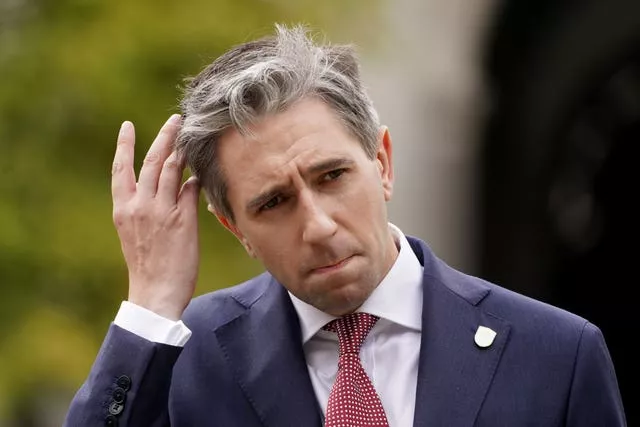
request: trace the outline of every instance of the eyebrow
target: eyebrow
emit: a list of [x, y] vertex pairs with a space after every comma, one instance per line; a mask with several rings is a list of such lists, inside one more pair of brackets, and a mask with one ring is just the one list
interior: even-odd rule
[[[354, 165], [355, 163], [352, 159], [344, 158], [333, 158], [322, 161], [311, 166], [305, 172], [306, 175], [311, 175], [331, 170], [348, 167]], [[258, 208], [273, 198], [282, 193], [289, 187], [286, 185], [276, 185], [276, 186], [260, 194], [253, 198], [247, 203], [246, 208], [247, 211], [252, 211]]]
[[315, 174], [321, 172], [353, 166], [355, 162], [351, 159], [345, 158], [332, 158], [318, 163], [311, 166], [307, 169], [307, 174]]
[[257, 209], [270, 200], [283, 192], [288, 187], [284, 185], [278, 185], [260, 194], [249, 201], [246, 206], [246, 211], [252, 211]]

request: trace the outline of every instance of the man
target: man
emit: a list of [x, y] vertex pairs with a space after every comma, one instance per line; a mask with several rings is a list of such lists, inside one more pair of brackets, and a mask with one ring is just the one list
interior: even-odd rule
[[[453, 270], [436, 257], [424, 242], [406, 235], [388, 221], [386, 206], [393, 189], [392, 143], [360, 81], [357, 61], [348, 46], [316, 45], [302, 28], [277, 27], [277, 35], [235, 47], [212, 63], [191, 82], [182, 103], [184, 117], [172, 116], [154, 140], [136, 181], [133, 165], [134, 129], [127, 121], [121, 127], [113, 168], [114, 221], [129, 270], [129, 294], [116, 317], [87, 380], [74, 398], [66, 420], [66, 426], [404, 426], [624, 426], [625, 420], [612, 363], [600, 330], [582, 318]], [[197, 202], [199, 187], [205, 190], [211, 213], [241, 242], [249, 255], [263, 262], [267, 272], [240, 285], [193, 299], [198, 267]], [[180, 185], [185, 161], [195, 176]]]

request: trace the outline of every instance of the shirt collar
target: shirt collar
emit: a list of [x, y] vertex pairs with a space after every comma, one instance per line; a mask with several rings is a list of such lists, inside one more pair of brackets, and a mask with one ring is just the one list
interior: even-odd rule
[[[397, 246], [401, 249], [391, 269], [369, 297], [357, 311], [371, 314], [408, 328], [420, 331], [422, 323], [422, 305], [423, 301], [422, 288], [423, 268], [402, 231], [390, 222], [389, 227]], [[321, 328], [336, 317], [328, 314], [301, 300], [289, 292], [291, 299], [300, 321], [303, 344], [313, 337]]]

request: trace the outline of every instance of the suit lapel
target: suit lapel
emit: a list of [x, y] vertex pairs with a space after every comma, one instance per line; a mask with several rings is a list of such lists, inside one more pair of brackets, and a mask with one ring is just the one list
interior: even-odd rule
[[[490, 385], [506, 343], [510, 328], [508, 323], [481, 310], [477, 304], [491, 292], [485, 284], [454, 271], [435, 258], [425, 245], [412, 240], [412, 245], [425, 268], [423, 281], [424, 295], [421, 344], [414, 423], [416, 427], [441, 425], [456, 426], [473, 426], [479, 410]], [[489, 347], [481, 348], [475, 344], [474, 337], [479, 326], [489, 327], [498, 334]]]
[[265, 426], [273, 427], [292, 426], [321, 426], [321, 415], [308, 373], [301, 342], [299, 321], [287, 294], [282, 286], [273, 279], [266, 291], [245, 313], [229, 323], [217, 329], [216, 334], [235, 377]]
[[[482, 310], [478, 304], [491, 292], [486, 285], [452, 270], [436, 258], [422, 242], [409, 238], [410, 243], [424, 267], [423, 289], [424, 293], [421, 345], [414, 422], [415, 427], [439, 425], [472, 426], [492, 380], [508, 337], [510, 328], [508, 323]], [[321, 413], [309, 376], [301, 343], [299, 321], [285, 289], [272, 279], [264, 294], [249, 306], [245, 312], [230, 322], [218, 328], [215, 332], [234, 376], [264, 425], [270, 427], [301, 426], [322, 426]], [[497, 334], [491, 346], [480, 349], [473, 340], [478, 326], [491, 327]]]

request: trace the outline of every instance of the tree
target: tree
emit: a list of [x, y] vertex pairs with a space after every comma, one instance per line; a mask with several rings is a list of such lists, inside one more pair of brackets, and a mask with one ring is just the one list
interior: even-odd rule
[[[23, 423], [38, 423], [31, 409], [44, 390], [74, 392], [84, 379], [121, 300], [126, 297], [127, 273], [111, 218], [110, 171], [116, 134], [122, 120], [133, 120], [137, 130], [137, 167], [160, 125], [176, 108], [181, 83], [232, 44], [272, 32], [274, 22], [293, 23], [305, 18], [311, 26], [336, 31], [357, 9], [360, 1], [299, 2], [244, 0], [173, 2], [162, 0], [60, 0], [53, 2], [26, 0], [0, 3], [0, 239], [1, 321], [0, 342], [0, 421], [17, 412], [28, 413]], [[197, 294], [234, 284], [255, 274], [262, 268], [247, 257], [231, 235], [223, 231], [203, 207], [201, 220], [202, 262]]]

